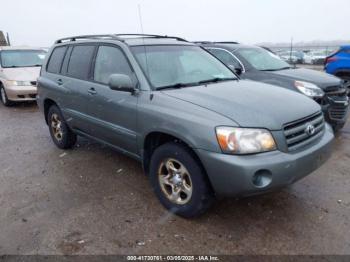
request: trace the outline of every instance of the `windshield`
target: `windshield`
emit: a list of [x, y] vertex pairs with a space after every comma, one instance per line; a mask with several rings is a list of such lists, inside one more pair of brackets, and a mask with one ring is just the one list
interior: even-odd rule
[[239, 55], [245, 59], [251, 66], [258, 70], [265, 71], [273, 71], [285, 69], [291, 67], [288, 63], [284, 61], [278, 56], [262, 48], [241, 48], [236, 51]]
[[14, 67], [28, 67], [41, 66], [45, 57], [46, 53], [44, 50], [5, 50], [1, 51], [1, 64], [3, 68]]
[[169, 86], [199, 85], [205, 82], [215, 82], [236, 79], [238, 78], [225, 66], [218, 60], [210, 54], [196, 46], [174, 45], [162, 45], [160, 46], [136, 46], [131, 48], [136, 58], [152, 86], [156, 89]]

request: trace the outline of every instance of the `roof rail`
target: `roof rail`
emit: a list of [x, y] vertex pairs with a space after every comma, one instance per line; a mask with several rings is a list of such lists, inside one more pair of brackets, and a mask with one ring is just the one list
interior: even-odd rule
[[219, 42], [213, 41], [195, 41], [192, 43], [199, 44], [239, 44], [239, 42], [229, 41], [217, 41]]
[[131, 36], [131, 37], [133, 36], [141, 38], [145, 37], [150, 38], [168, 38], [175, 39], [179, 41], [183, 41], [188, 42], [188, 41], [182, 38], [174, 36], [163, 35], [147, 34], [115, 34], [115, 36], [122, 37], [126, 37]]
[[57, 44], [65, 42], [75, 41], [79, 39], [111, 39], [120, 41], [124, 41], [123, 37], [135, 36], [140, 38], [144, 37], [151, 38], [168, 38], [175, 39], [179, 41], [183, 41], [188, 42], [188, 41], [184, 39], [179, 37], [163, 35], [143, 34], [105, 34], [101, 35], [84, 35], [68, 37], [59, 39], [55, 41], [55, 44]]
[[241, 44], [239, 42], [233, 41], [218, 41], [220, 42], [216, 42], [214, 43], [228, 44]]
[[209, 44], [214, 43], [216, 42], [208, 41], [195, 41], [192, 43], [199, 44]]
[[125, 41], [124, 40], [116, 35], [112, 34], [104, 34], [102, 35], [84, 35], [68, 37], [59, 39], [55, 41], [55, 44], [62, 43], [63, 41], [67, 41], [67, 42], [71, 41], [75, 41], [78, 39], [113, 39], [121, 41]]

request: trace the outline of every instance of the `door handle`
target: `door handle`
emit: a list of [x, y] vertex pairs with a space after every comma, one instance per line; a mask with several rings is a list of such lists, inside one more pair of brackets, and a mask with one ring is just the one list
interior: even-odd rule
[[92, 95], [93, 95], [97, 94], [97, 90], [96, 92], [95, 88], [90, 88], [88, 91], [89, 94]]
[[56, 81], [58, 85], [63, 85], [63, 80], [61, 79], [57, 79], [57, 81]]

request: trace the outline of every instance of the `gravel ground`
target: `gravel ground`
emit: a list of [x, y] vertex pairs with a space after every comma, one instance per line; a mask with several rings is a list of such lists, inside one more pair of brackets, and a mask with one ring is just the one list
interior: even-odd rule
[[336, 137], [334, 153], [330, 160], [317, 171], [292, 186], [271, 194], [239, 200], [230, 199], [220, 201], [205, 215], [197, 219], [187, 220], [169, 214], [160, 204], [152, 193], [147, 179], [138, 163], [108, 148], [81, 138], [75, 149], [64, 151], [57, 149], [51, 141], [43, 116], [38, 110], [35, 104], [21, 104], [10, 108], [0, 107], [0, 254], [204, 254], [350, 254], [350, 125], [348, 124]]

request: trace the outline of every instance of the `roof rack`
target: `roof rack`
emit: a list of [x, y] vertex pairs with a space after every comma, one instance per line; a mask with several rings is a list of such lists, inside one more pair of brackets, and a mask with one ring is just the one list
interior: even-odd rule
[[195, 41], [192, 43], [199, 44], [210, 44], [215, 42], [209, 41]]
[[239, 42], [231, 41], [195, 41], [192, 43], [201, 44], [239, 44]]
[[229, 44], [239, 44], [239, 42], [233, 41], [220, 41], [218, 42], [214, 42], [216, 43]]
[[113, 39], [121, 41], [123, 41], [124, 40], [120, 38], [115, 35], [111, 34], [105, 34], [101, 35], [84, 35], [68, 37], [59, 39], [55, 41], [55, 44], [62, 43], [64, 41], [68, 41], [66, 42], [72, 41], [76, 41], [78, 39]]
[[145, 37], [150, 38], [168, 38], [175, 39], [179, 41], [183, 41], [188, 42], [188, 41], [182, 38], [174, 36], [163, 35], [147, 34], [115, 34], [115, 36], [122, 37], [134, 36], [136, 39], [137, 37], [141, 38]]
[[162, 35], [142, 34], [103, 34], [101, 35], [84, 35], [68, 37], [59, 39], [55, 41], [55, 44], [57, 44], [65, 42], [75, 41], [79, 39], [81, 40], [86, 39], [111, 39], [120, 41], [124, 42], [126, 40], [122, 38], [132, 36], [141, 38], [145, 37], [150, 38], [168, 38], [175, 39], [179, 41], [183, 41], [188, 42], [188, 41], [182, 38], [177, 37], [173, 36]]

